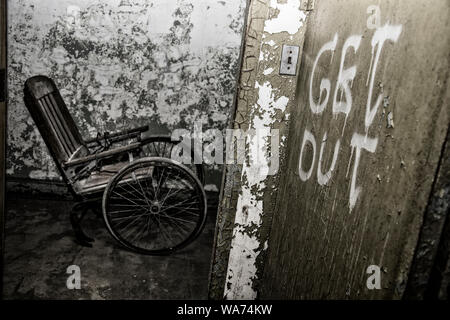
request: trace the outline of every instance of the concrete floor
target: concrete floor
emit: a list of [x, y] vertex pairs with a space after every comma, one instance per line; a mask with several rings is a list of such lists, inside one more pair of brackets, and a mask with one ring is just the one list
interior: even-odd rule
[[[4, 299], [206, 299], [210, 262], [214, 233], [216, 209], [210, 210], [204, 231], [197, 240], [186, 248], [170, 256], [145, 256], [126, 251], [119, 246], [106, 230], [102, 220], [92, 215], [83, 222], [86, 227], [85, 231], [96, 239], [93, 248], [81, 247], [73, 242], [73, 235], [68, 217], [72, 205], [72, 201], [58, 200], [35, 200], [16, 198], [8, 200], [7, 207], [4, 294]], [[81, 272], [81, 290], [69, 290], [66, 286], [67, 277], [66, 270], [69, 265], [79, 265]]]

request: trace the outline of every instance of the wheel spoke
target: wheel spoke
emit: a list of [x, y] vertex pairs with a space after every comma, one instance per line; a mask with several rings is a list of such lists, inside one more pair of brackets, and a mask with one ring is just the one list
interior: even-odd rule
[[159, 197], [159, 193], [161, 185], [161, 180], [165, 171], [165, 168], [163, 168], [163, 171], [160, 175], [157, 187], [156, 196]]
[[154, 148], [156, 155], [159, 156], [159, 154], [156, 148], [156, 143], [152, 144]]
[[[122, 230], [121, 231], [126, 229], [136, 223], [136, 221], [142, 217], [143, 216], [139, 216], [135, 217], [130, 223], [130, 221], [118, 230]], [[121, 224], [122, 223], [120, 222], [115, 225], [117, 226]], [[127, 220], [124, 221], [127, 222]], [[132, 228], [128, 229], [129, 230]]]
[[142, 208], [147, 209], [146, 207], [135, 202], [127, 198], [126, 198], [120, 194], [115, 191], [113, 192], [125, 200], [129, 201], [136, 205], [137, 206]]
[[164, 157], [166, 157], [165, 153], [167, 144], [164, 142], [164, 146], [163, 153], [162, 153]]
[[178, 207], [179, 206], [185, 204], [183, 205], [192, 204], [197, 204], [197, 202], [186, 203], [186, 201], [192, 200], [193, 199], [187, 199], [174, 205], [172, 205], [168, 207], [164, 208], [164, 210], [161, 210], [161, 212], [165, 211], [169, 209]]
[[177, 222], [178, 221], [171, 219], [173, 220], [168, 220], [168, 222], [176, 226], [181, 232], [185, 233], [191, 231], [191, 228], [184, 229], [182, 228], [187, 226], [182, 224], [181, 224]]
[[[131, 209], [127, 210], [119, 210], [109, 211], [110, 214], [123, 213], [132, 212], [136, 212], [136, 209]], [[112, 206], [121, 206], [117, 204], [115, 205]]]
[[143, 216], [148, 215], [148, 213], [145, 213], [137, 215], [132, 215], [121, 217], [111, 218], [111, 220], [116, 221], [118, 220], [129, 219], [136, 217], [140, 217]]
[[144, 199], [147, 204], [147, 205], [151, 206], [150, 205], [149, 201], [146, 195], [146, 193], [143, 189], [141, 184], [139, 180], [141, 179], [136, 179], [136, 181], [138, 184], [144, 197]]
[[117, 187], [124, 191], [124, 194], [125, 192], [128, 196], [129, 195], [133, 197], [131, 199], [135, 200], [142, 201], [141, 197], [140, 196], [135, 194], [133, 191], [127, 190], [127, 189], [122, 186], [124, 185], [118, 185]]

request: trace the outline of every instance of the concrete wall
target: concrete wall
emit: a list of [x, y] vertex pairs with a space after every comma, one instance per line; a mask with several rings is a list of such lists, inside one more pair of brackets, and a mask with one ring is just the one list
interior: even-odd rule
[[[45, 74], [55, 79], [70, 110], [85, 137], [96, 135], [97, 131], [113, 131], [149, 123], [154, 133], [169, 133], [176, 128], [192, 128], [194, 121], [202, 121], [205, 129], [210, 128], [224, 129], [233, 101], [245, 6], [245, 0], [208, 1], [176, 0], [155, 1], [141, 0], [61, 0], [16, 0], [8, 2], [9, 105], [8, 128], [8, 156], [7, 173], [14, 177], [42, 179], [56, 179], [58, 175], [38, 132], [22, 102], [22, 90], [24, 81], [32, 75]], [[221, 171], [217, 171], [208, 183], [220, 181]]]
[[[284, 12], [278, 8], [296, 1], [252, 1], [245, 50], [264, 59], [248, 67], [243, 63], [240, 84], [240, 97], [248, 95], [241, 112], [238, 105], [235, 123], [240, 123], [242, 113], [254, 124], [260, 113], [268, 113], [270, 126], [276, 124], [290, 114], [288, 133], [282, 140], [280, 175], [270, 178], [273, 186], [264, 179], [252, 186], [244, 168], [228, 167], [224, 185], [210, 291], [213, 298], [334, 298], [402, 298], [422, 224], [449, 125], [449, 11], [449, 1], [381, 1], [375, 2], [358, 0], [336, 1], [327, 0], [305, 1], [297, 7], [313, 10], [307, 11], [293, 8], [277, 25], [280, 32], [274, 39], [278, 46], [293, 41], [303, 48], [297, 80], [292, 80], [275, 74], [266, 81], [262, 80], [266, 66], [278, 66], [280, 58], [279, 48], [265, 46], [264, 27]], [[284, 95], [288, 100], [286, 108], [268, 111], [257, 99], [262, 97], [261, 84], [266, 88], [281, 88], [268, 95], [275, 101]], [[367, 268], [372, 265], [380, 268], [381, 289], [369, 290]], [[301, 13], [306, 13], [303, 35], [289, 39], [290, 26], [297, 25]], [[244, 78], [245, 70], [252, 70], [253, 78]], [[252, 79], [245, 93], [246, 79]]]

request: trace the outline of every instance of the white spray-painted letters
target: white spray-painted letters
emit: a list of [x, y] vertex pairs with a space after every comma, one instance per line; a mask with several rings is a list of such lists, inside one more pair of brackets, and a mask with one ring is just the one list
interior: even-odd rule
[[[379, 94], [374, 102], [373, 97], [375, 78], [379, 61], [384, 44], [388, 41], [396, 43], [402, 31], [402, 26], [387, 24], [376, 28], [371, 41], [371, 59], [367, 76], [367, 99], [364, 120], [365, 134], [354, 132], [350, 142], [351, 153], [349, 161], [354, 157], [348, 204], [350, 211], [353, 210], [361, 193], [362, 189], [357, 183], [358, 168], [361, 160], [362, 150], [372, 153], [376, 152], [378, 141], [378, 137], [369, 137], [369, 131], [382, 100], [382, 93]], [[332, 98], [332, 114], [335, 120], [342, 113], [345, 117], [342, 133], [343, 137], [348, 116], [354, 107], [351, 88], [357, 73], [357, 65], [346, 66], [346, 59], [352, 54], [356, 55], [363, 39], [361, 35], [351, 35], [343, 43], [338, 73]], [[329, 170], [324, 174], [322, 170], [323, 159], [327, 137], [327, 132], [324, 133], [321, 141], [319, 155], [317, 160], [317, 145], [314, 133], [311, 129], [305, 128], [300, 150], [300, 154], [298, 166], [298, 173], [301, 181], [305, 182], [311, 179], [317, 162], [317, 183], [322, 186], [330, 184], [339, 155], [343, 139], [337, 139], [334, 146], [332, 161]], [[323, 77], [320, 81], [320, 88], [313, 87], [316, 81], [316, 71], [320, 60], [325, 64], [326, 59], [330, 59], [330, 66], [333, 62], [333, 57], [338, 45], [339, 37], [336, 33], [331, 40], [323, 45], [315, 58], [310, 77], [309, 88], [309, 103], [310, 111], [316, 116], [320, 116], [326, 111], [332, 89], [330, 77]], [[305, 169], [304, 157], [308, 151], [312, 153], [312, 163]], [[306, 148], [307, 145], [311, 146], [312, 151]]]

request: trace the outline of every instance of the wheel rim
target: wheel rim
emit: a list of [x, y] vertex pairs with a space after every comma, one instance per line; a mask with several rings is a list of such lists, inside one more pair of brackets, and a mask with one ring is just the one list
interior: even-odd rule
[[206, 202], [203, 189], [197, 178], [186, 168], [169, 159], [155, 158], [148, 158], [151, 160], [141, 159], [122, 169], [110, 182], [105, 191], [103, 202], [103, 211], [106, 224], [112, 235], [125, 246], [135, 251], [147, 253], [163, 253], [183, 247], [192, 241], [200, 232], [206, 217]]

